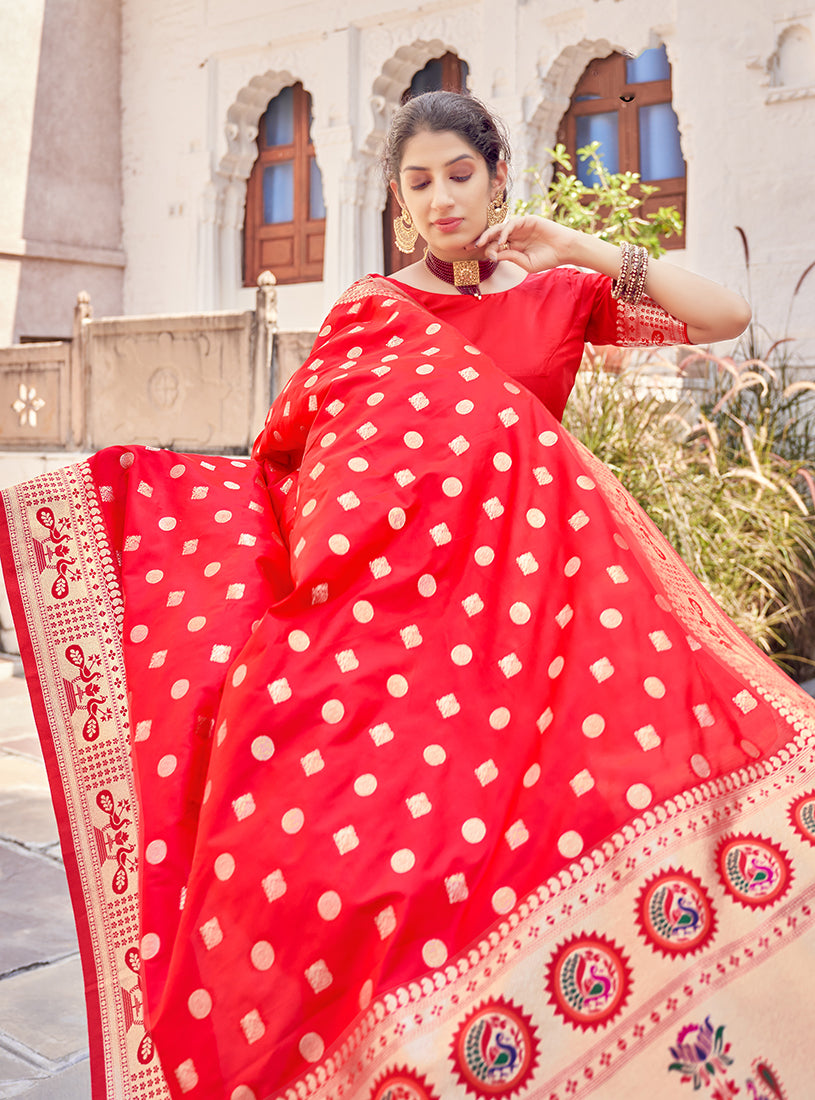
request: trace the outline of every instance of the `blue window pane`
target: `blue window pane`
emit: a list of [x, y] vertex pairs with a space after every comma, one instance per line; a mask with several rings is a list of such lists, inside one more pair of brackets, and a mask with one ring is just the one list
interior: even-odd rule
[[321, 173], [316, 161], [313, 157], [310, 161], [309, 196], [309, 215], [311, 219], [323, 219], [326, 215], [323, 196], [322, 181]]
[[264, 223], [271, 224], [291, 222], [294, 217], [294, 162], [284, 162], [265, 167], [263, 174], [263, 199]]
[[681, 148], [677, 117], [670, 103], [662, 103], [639, 108], [640, 164], [640, 174], [643, 181], [667, 179], [685, 176], [685, 168]]
[[[411, 98], [427, 92], [443, 90], [443, 59], [432, 59], [420, 70], [414, 76], [411, 82], [410, 89]], [[461, 88], [465, 87], [468, 73], [468, 64], [460, 59], [458, 61]]]
[[601, 98], [598, 94], [590, 94], [586, 93], [588, 94], [577, 95], [573, 97], [573, 102], [576, 103], [588, 101], [597, 100]]
[[669, 79], [671, 75], [665, 45], [644, 51], [637, 57], [626, 61], [626, 81], [630, 84]]
[[294, 141], [294, 88], [290, 86], [282, 90], [269, 104], [266, 114], [266, 126], [265, 141], [266, 147], [290, 144]]
[[442, 64], [440, 59], [435, 59], [428, 62], [425, 67], [414, 75], [410, 88], [412, 97], [430, 91], [442, 90]]
[[[594, 141], [600, 142], [599, 156], [604, 166], [611, 174], [619, 171], [617, 112], [614, 111], [576, 117], [576, 148], [580, 149]], [[590, 164], [577, 157], [576, 173], [581, 182], [590, 187], [598, 181], [591, 169]]]

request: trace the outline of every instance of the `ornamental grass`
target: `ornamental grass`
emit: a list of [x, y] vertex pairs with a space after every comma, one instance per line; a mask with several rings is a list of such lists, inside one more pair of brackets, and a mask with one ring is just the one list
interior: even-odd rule
[[815, 425], [812, 418], [815, 381], [790, 381], [791, 366], [782, 370], [754, 357], [738, 361], [695, 350], [676, 367], [660, 359], [638, 359], [636, 353], [625, 353], [613, 372], [606, 370], [604, 355], [589, 351], [563, 419], [566, 426], [613, 470], [720, 605], [746, 635], [797, 679], [811, 678], [815, 664]]

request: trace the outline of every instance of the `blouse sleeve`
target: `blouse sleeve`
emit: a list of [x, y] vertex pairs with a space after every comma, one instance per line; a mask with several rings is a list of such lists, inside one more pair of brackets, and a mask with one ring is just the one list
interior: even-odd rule
[[585, 332], [585, 340], [597, 344], [611, 344], [627, 347], [649, 347], [690, 343], [686, 324], [668, 313], [651, 298], [645, 294], [638, 305], [634, 306], [612, 298], [612, 279], [603, 275], [587, 275], [587, 280], [592, 283], [593, 301]]

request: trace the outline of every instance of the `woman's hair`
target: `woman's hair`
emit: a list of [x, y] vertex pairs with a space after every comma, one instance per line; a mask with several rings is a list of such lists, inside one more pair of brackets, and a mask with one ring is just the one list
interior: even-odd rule
[[436, 91], [422, 94], [408, 100], [395, 112], [388, 133], [382, 157], [383, 173], [387, 182], [393, 179], [398, 182], [404, 147], [407, 141], [420, 131], [456, 133], [485, 159], [490, 177], [495, 175], [498, 161], [502, 159], [508, 162], [510, 158], [509, 142], [504, 124], [492, 115], [483, 103], [469, 94], [445, 91]]

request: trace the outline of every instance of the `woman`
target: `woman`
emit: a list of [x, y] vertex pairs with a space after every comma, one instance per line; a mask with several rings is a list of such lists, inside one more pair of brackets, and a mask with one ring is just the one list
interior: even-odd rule
[[124, 447], [6, 494], [5, 562], [38, 720], [44, 735], [86, 964], [96, 1095], [253, 1099], [272, 1097], [669, 1096], [705, 1086], [717, 1097], [805, 1095], [807, 1022], [790, 989], [810, 972], [815, 824], [811, 750], [814, 704], [737, 632], [611, 475], [557, 424], [586, 338], [648, 343], [733, 337], [749, 317], [741, 298], [700, 279], [534, 218], [496, 220], [506, 182], [505, 146], [492, 118], [471, 98], [439, 93], [410, 102], [395, 117], [389, 147], [391, 183], [404, 209], [398, 233], [415, 226], [429, 245], [426, 258], [392, 279], [364, 278], [331, 311], [309, 358], [272, 407], [250, 463]]

